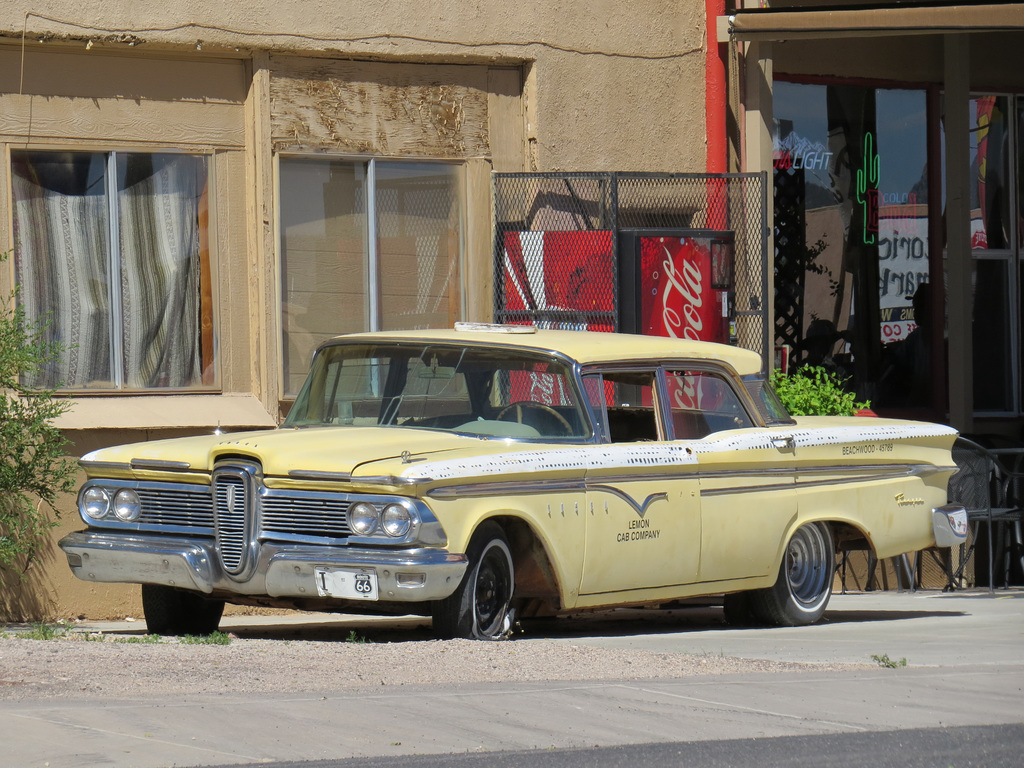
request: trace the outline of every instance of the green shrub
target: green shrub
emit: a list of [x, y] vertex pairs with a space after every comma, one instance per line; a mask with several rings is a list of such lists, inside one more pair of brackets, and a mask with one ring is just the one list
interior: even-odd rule
[[231, 635], [220, 631], [215, 631], [207, 635], [184, 635], [180, 637], [179, 642], [183, 644], [229, 645], [231, 642]]
[[848, 416], [853, 415], [859, 410], [869, 408], [869, 403], [856, 401], [855, 394], [847, 391], [843, 387], [845, 380], [836, 374], [822, 367], [805, 366], [791, 374], [785, 374], [778, 370], [772, 370], [771, 382], [783, 404], [792, 415], [837, 415]]
[[[75, 463], [65, 456], [66, 440], [52, 422], [71, 406], [68, 400], [54, 398], [54, 390], [35, 390], [26, 385], [44, 366], [60, 354], [61, 348], [45, 339], [46, 322], [29, 321], [17, 300], [18, 292], [16, 288], [0, 302], [0, 570], [8, 570], [17, 562], [29, 563], [48, 532], [57, 523], [48, 512], [59, 518], [55, 503], [59, 494], [72, 491], [75, 483]], [[5, 264], [9, 254], [0, 254], [0, 264]]]

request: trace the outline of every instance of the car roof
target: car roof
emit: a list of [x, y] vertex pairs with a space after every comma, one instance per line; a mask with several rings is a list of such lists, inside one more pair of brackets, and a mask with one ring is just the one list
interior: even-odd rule
[[689, 359], [723, 361], [741, 375], [757, 374], [762, 371], [761, 356], [755, 352], [732, 345], [655, 336], [598, 332], [536, 329], [532, 326], [516, 326], [469, 323], [458, 323], [455, 329], [439, 329], [361, 333], [336, 337], [327, 343], [362, 341], [408, 341], [481, 345], [525, 349], [542, 352], [558, 352], [584, 365], [592, 364], [674, 359], [678, 360]]

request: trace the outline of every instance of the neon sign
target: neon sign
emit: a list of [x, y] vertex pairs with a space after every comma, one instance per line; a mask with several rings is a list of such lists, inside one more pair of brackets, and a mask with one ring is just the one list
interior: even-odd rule
[[868, 244], [876, 244], [879, 230], [879, 196], [878, 189], [880, 161], [874, 145], [874, 137], [869, 131], [864, 138], [864, 168], [857, 171], [857, 187], [856, 194], [857, 202], [863, 206], [863, 243]]

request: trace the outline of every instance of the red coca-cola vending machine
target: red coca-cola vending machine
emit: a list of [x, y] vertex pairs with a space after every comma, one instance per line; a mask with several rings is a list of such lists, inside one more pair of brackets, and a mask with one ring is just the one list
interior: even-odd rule
[[734, 238], [732, 232], [693, 229], [689, 230], [627, 230], [622, 233], [620, 266], [621, 308], [620, 326], [624, 332], [736, 344], [734, 293]]

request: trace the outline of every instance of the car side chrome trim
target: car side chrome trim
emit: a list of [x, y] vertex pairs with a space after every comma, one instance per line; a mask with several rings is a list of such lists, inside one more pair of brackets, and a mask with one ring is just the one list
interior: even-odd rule
[[[558, 479], [521, 481], [517, 480], [452, 485], [428, 490], [426, 496], [441, 500], [471, 497], [475, 498], [511, 494], [533, 494], [588, 491], [608, 491], [610, 483], [667, 481], [686, 479], [698, 480], [755, 477], [771, 477], [777, 480], [794, 479], [795, 485], [773, 482], [717, 489], [703, 489], [701, 496], [714, 496], [732, 493], [748, 493], [763, 490], [793, 490], [837, 483], [841, 484], [863, 482], [879, 479], [926, 475], [952, 470], [956, 467], [928, 465], [887, 464], [846, 467], [833, 465], [800, 468], [784, 467], [765, 469], [697, 471], [685, 474], [664, 472], [612, 476], [606, 475], [589, 479], [569, 480]], [[800, 475], [828, 474], [851, 474], [849, 477], [801, 481]]]
[[[802, 469], [788, 473], [796, 478], [793, 486], [777, 484], [761, 484], [745, 486], [733, 486], [726, 488], [701, 490], [701, 497], [711, 497], [739, 493], [746, 493], [786, 489], [802, 490], [812, 488], [883, 480], [904, 477], [925, 476], [949, 469], [930, 465], [876, 465], [867, 467], [829, 467]], [[839, 473], [846, 474], [850, 469], [859, 471], [856, 474], [846, 477], [811, 480], [799, 480], [800, 475], [827, 473], [833, 475]], [[738, 477], [738, 473], [722, 472], [716, 477]], [[707, 473], [705, 477], [713, 476]]]
[[321, 481], [350, 482], [352, 481], [351, 473], [345, 472], [318, 471], [316, 470], [293, 470], [288, 472], [288, 477], [294, 479], [302, 480]]
[[131, 469], [139, 469], [163, 471], [188, 471], [193, 469], [189, 462], [143, 459], [133, 459], [129, 463]]
[[80, 467], [88, 471], [110, 470], [121, 471], [127, 471], [131, 469], [131, 464], [127, 462], [93, 461], [81, 459], [78, 463]]
[[513, 481], [467, 484], [432, 489], [425, 494], [430, 497], [441, 500], [447, 500], [471, 497], [475, 498], [508, 494], [509, 492], [524, 494], [537, 494], [567, 492], [578, 492], [586, 490], [586, 484], [582, 479], [569, 481], [561, 480]]
[[391, 485], [395, 486], [412, 485], [422, 485], [425, 483], [432, 483], [435, 479], [431, 477], [399, 477], [395, 475], [367, 475], [364, 477], [350, 477], [348, 482], [357, 483], [363, 483], [367, 485]]

